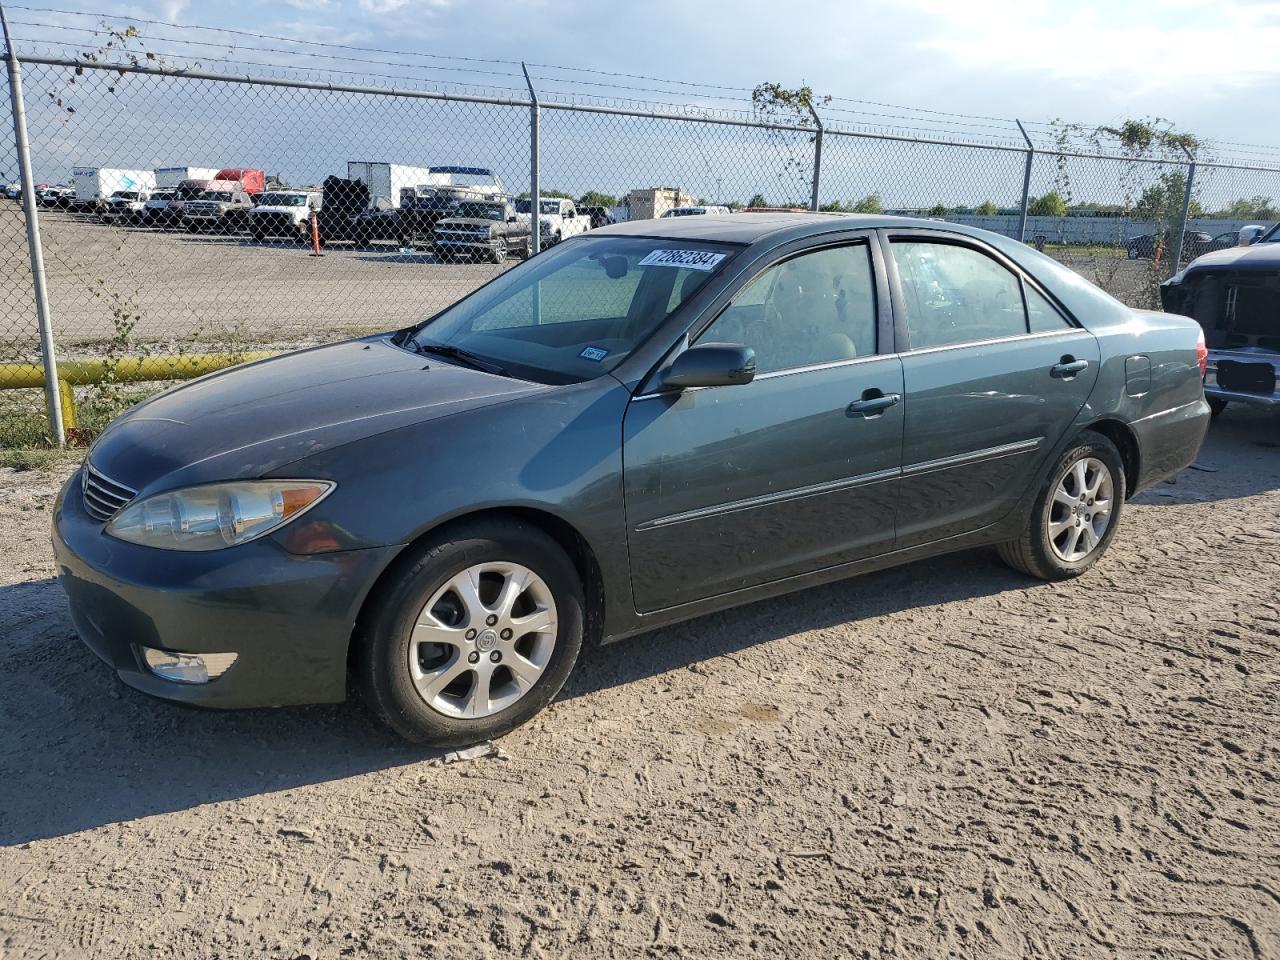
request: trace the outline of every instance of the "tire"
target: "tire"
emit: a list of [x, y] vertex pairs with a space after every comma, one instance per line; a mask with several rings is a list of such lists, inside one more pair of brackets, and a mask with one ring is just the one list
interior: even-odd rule
[[253, 240], [259, 243], [261, 243], [265, 241], [267, 235], [265, 231], [259, 228], [252, 228], [250, 232]]
[[[490, 520], [455, 526], [419, 546], [385, 578], [371, 598], [361, 625], [353, 664], [362, 696], [384, 723], [410, 742], [439, 747], [464, 746], [500, 736], [530, 720], [557, 695], [576, 663], [583, 643], [585, 608], [581, 581], [570, 559], [550, 537], [526, 522]], [[531, 572], [536, 580], [513, 597], [516, 620], [500, 616], [503, 592], [513, 580], [499, 569]], [[453, 585], [466, 579], [468, 571], [485, 567], [470, 608]], [[547, 629], [519, 635], [519, 622], [540, 620]], [[529, 679], [526, 684], [517, 682], [516, 666]], [[420, 677], [417, 684], [411, 671], [411, 656]], [[497, 622], [482, 619], [492, 609]], [[504, 622], [516, 625], [516, 632], [503, 627]]]
[[[1091, 431], [1083, 431], [1050, 467], [1037, 495], [1027, 528], [1021, 536], [998, 546], [1001, 558], [1011, 567], [1039, 579], [1054, 581], [1075, 578], [1090, 569], [1108, 548], [1118, 526], [1126, 490], [1124, 463], [1115, 445], [1107, 438]], [[1086, 496], [1069, 506], [1055, 496], [1062, 486], [1064, 496], [1073, 497], [1077, 485], [1077, 464], [1085, 464], [1086, 492], [1103, 467], [1108, 474], [1096, 487], [1098, 494], [1110, 486], [1109, 508], [1104, 518], [1093, 507], [1103, 502], [1102, 496]], [[1082, 556], [1074, 554], [1089, 544], [1091, 537], [1094, 542]]]
[[1131, 260], [1135, 260], [1139, 258], [1139, 253], [1136, 247], [1130, 245], [1126, 250], [1127, 259]]
[[501, 264], [505, 262], [507, 258], [507, 246], [505, 238], [497, 238], [493, 247], [491, 248], [490, 257], [491, 262], [495, 264]]
[[1210, 408], [1212, 418], [1218, 418], [1226, 408], [1229, 401], [1219, 398], [1210, 397], [1206, 398]]

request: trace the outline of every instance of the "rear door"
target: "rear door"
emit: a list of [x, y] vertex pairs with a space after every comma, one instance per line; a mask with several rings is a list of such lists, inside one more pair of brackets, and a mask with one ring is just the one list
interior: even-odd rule
[[893, 349], [883, 265], [876, 236], [864, 235], [792, 249], [741, 286], [705, 329], [692, 331], [699, 342], [739, 342], [755, 349], [758, 371], [752, 383], [636, 396], [624, 421], [624, 482], [632, 579], [637, 610], [647, 612], [731, 592], [893, 549], [896, 488], [902, 437], [902, 367]]
[[1044, 470], [1047, 459], [1086, 402], [1097, 377], [1100, 352], [1096, 339], [1072, 320], [1035, 281], [1002, 255], [976, 240], [930, 231], [888, 232], [895, 314], [902, 351], [905, 410], [902, 478], [898, 500], [897, 545], [902, 548], [964, 534], [1002, 519]]

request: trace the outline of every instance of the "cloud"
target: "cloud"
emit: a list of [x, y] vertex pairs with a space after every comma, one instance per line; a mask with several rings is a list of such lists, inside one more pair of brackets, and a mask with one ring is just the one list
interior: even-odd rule
[[287, 5], [296, 9], [309, 12], [319, 12], [329, 10], [333, 8], [332, 0], [283, 0]]

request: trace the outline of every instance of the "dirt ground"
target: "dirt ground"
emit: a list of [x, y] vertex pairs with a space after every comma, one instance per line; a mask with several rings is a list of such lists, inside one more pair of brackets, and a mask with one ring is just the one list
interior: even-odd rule
[[545, 715], [499, 742], [500, 756], [456, 762], [406, 747], [378, 728], [360, 705], [226, 714], [193, 711], [145, 698], [120, 684], [72, 635], [46, 541], [55, 476], [0, 472], [0, 623], [0, 957], [726, 957], [1136, 957], [1270, 958], [1280, 954], [1280, 420], [1230, 409], [1214, 426], [1196, 467], [1129, 504], [1110, 554], [1085, 578], [1057, 586], [1027, 581], [984, 550], [900, 568], [699, 620], [596, 651]]

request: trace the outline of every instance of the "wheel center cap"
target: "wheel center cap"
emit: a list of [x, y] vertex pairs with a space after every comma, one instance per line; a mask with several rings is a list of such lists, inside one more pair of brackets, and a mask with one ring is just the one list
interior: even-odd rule
[[496, 645], [498, 641], [498, 634], [491, 628], [485, 630], [478, 634], [475, 641], [477, 649], [482, 652], [487, 652], [493, 649]]

